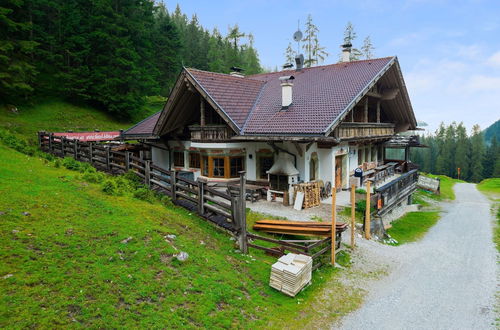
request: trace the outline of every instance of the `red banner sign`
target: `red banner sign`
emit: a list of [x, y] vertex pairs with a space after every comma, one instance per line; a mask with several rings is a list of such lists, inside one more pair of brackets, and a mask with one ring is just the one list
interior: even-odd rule
[[68, 139], [91, 142], [96, 141], [104, 141], [115, 140], [120, 137], [120, 131], [109, 131], [107, 132], [90, 132], [68, 133], [52, 133], [56, 137], [65, 137]]

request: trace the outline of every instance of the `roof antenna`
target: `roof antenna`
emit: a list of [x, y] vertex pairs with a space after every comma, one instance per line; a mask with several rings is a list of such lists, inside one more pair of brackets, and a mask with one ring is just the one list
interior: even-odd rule
[[296, 71], [301, 71], [303, 67], [304, 63], [304, 58], [303, 54], [299, 54], [300, 50], [300, 41], [302, 41], [303, 35], [300, 29], [300, 20], [298, 20], [298, 30], [294, 33], [293, 38], [297, 43], [297, 54], [295, 58], [296, 66]]

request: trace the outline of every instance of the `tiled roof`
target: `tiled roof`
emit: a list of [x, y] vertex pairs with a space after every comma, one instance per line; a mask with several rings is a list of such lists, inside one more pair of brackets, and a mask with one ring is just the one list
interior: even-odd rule
[[247, 118], [250, 111], [253, 106], [262, 87], [265, 83], [264, 81], [249, 79], [223, 74], [204, 71], [193, 69], [186, 69], [212, 98], [226, 113], [241, 130]]
[[149, 137], [153, 135], [153, 130], [156, 124], [161, 113], [161, 111], [158, 112], [148, 117], [124, 132], [124, 135], [131, 136], [145, 136]]
[[[360, 93], [364, 91], [369, 83], [390, 64], [394, 62], [395, 57], [384, 58], [356, 61], [308, 68], [299, 71], [291, 70], [240, 77], [192, 69], [185, 69], [238, 127], [241, 135], [278, 134], [284, 134], [299, 135], [303, 134], [320, 135], [325, 133], [339, 116]], [[281, 111], [281, 86], [278, 78], [285, 75], [293, 75], [293, 98], [292, 105], [285, 111]], [[126, 135], [151, 135], [160, 114], [159, 112], [141, 122], [125, 132]]]
[[[268, 133], [275, 134], [279, 133], [288, 134], [316, 134], [325, 132], [333, 122], [349, 104], [376, 76], [394, 57], [359, 61], [308, 68], [298, 72], [289, 71], [251, 76], [248, 79], [257, 79], [266, 81], [262, 94], [243, 129], [243, 134], [261, 134]], [[293, 87], [293, 98], [292, 105], [285, 111], [281, 111], [281, 89], [279, 77], [286, 74], [294, 76]]]

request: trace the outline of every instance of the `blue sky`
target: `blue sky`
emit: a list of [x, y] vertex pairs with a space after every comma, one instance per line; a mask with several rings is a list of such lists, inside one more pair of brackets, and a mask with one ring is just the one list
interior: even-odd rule
[[[302, 27], [309, 13], [320, 30], [320, 42], [330, 54], [324, 64], [337, 63], [345, 25], [349, 20], [353, 23], [358, 36], [353, 45], [361, 48], [364, 37], [369, 35], [375, 47], [375, 57], [398, 56], [417, 119], [427, 122], [430, 130], [434, 130], [441, 122], [463, 121], [469, 130], [476, 123], [485, 128], [500, 118], [500, 0], [409, 0], [393, 1], [387, 0], [283, 1], [263, 0], [241, 1], [179, 1], [182, 11], [189, 16], [196, 13], [201, 24], [210, 30], [216, 27], [225, 35], [229, 26], [237, 23], [242, 31], [253, 34], [262, 65], [270, 70], [284, 63], [284, 51], [297, 28], [297, 21], [300, 20]], [[173, 11], [177, 3], [165, 1], [169, 10]]]

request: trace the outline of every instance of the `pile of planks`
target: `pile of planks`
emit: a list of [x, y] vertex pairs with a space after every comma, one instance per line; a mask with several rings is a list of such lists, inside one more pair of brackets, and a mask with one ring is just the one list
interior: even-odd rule
[[293, 184], [294, 192], [294, 201], [298, 192], [304, 192], [304, 197], [303, 208], [308, 208], [316, 206], [319, 206], [321, 201], [320, 194], [321, 191], [320, 182], [311, 182], [307, 183]]
[[[288, 221], [282, 220], [259, 220], [254, 224], [253, 229], [270, 233], [287, 234], [291, 235], [312, 236], [325, 236], [327, 237], [331, 236], [331, 223], [325, 222]], [[347, 223], [336, 223], [336, 232], [344, 232], [347, 228]]]
[[292, 297], [293, 297], [305, 287], [311, 281], [312, 265], [313, 260], [312, 257], [306, 255], [289, 253], [289, 254], [282, 256], [276, 263], [272, 265], [270, 280], [270, 286]]

